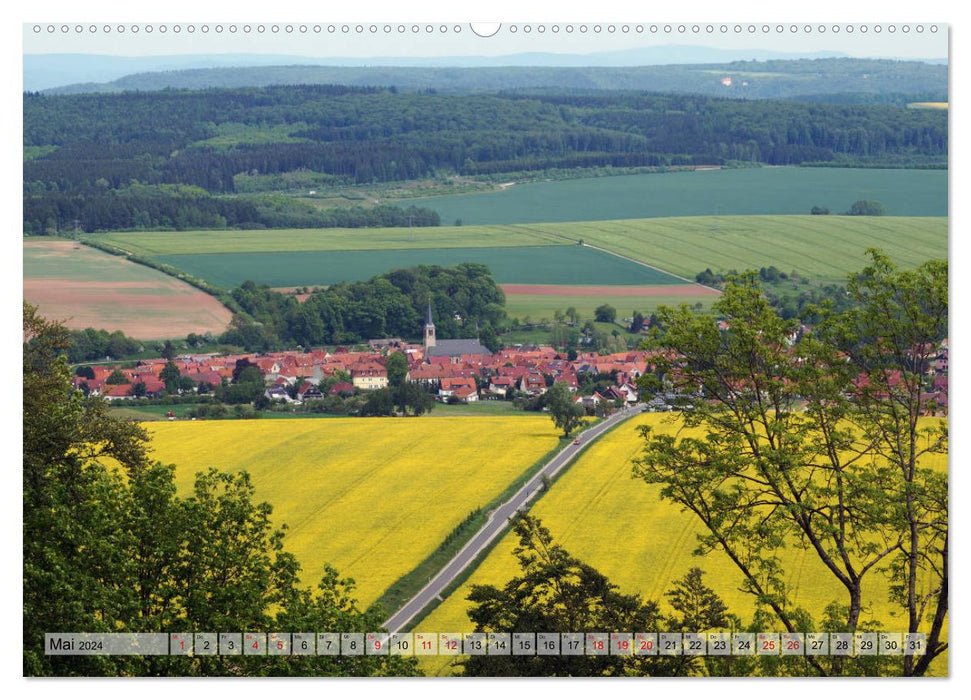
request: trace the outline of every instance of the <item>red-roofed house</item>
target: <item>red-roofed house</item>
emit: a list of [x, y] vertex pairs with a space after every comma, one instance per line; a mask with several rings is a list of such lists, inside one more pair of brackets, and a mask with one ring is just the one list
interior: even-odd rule
[[541, 373], [531, 372], [523, 375], [519, 385], [520, 391], [532, 396], [544, 394], [547, 388], [545, 379]]
[[476, 392], [476, 384], [474, 379], [470, 377], [463, 378], [442, 378], [438, 394], [439, 398], [444, 399], [456, 394], [461, 389], [469, 389], [473, 392]]
[[518, 378], [510, 376], [497, 376], [492, 379], [488, 388], [488, 391], [493, 394], [505, 397], [509, 391], [515, 390]]
[[316, 385], [306, 380], [298, 389], [297, 394], [297, 399], [301, 401], [319, 399], [323, 398], [323, 395]]
[[478, 401], [478, 394], [474, 388], [464, 387], [460, 387], [453, 392], [452, 395], [460, 400], [464, 403], [468, 403]]
[[116, 385], [105, 385], [103, 395], [106, 400], [132, 399], [131, 389], [133, 385], [129, 384], [118, 384]]
[[348, 396], [352, 395], [355, 391], [354, 385], [346, 382], [337, 382], [328, 391], [329, 396], [337, 396], [335, 395]]

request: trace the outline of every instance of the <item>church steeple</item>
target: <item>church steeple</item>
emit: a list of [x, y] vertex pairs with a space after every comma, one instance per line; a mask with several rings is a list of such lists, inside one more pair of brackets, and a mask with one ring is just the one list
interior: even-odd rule
[[427, 309], [426, 320], [424, 326], [424, 347], [427, 349], [436, 346], [436, 335], [435, 326], [432, 317], [432, 310], [430, 298]]

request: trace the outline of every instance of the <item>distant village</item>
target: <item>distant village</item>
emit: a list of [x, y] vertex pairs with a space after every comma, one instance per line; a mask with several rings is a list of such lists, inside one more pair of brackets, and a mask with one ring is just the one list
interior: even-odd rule
[[[572, 361], [550, 346], [517, 346], [493, 352], [473, 339], [437, 339], [430, 306], [423, 330], [423, 343], [408, 343], [399, 338], [373, 339], [364, 350], [339, 347], [332, 350], [288, 351], [259, 354], [187, 354], [171, 360], [180, 375], [180, 394], [205, 393], [232, 381], [241, 363], [258, 368], [265, 385], [264, 397], [270, 402], [298, 405], [332, 396], [348, 396], [389, 387], [387, 359], [394, 352], [402, 353], [409, 363], [405, 380], [422, 383], [443, 402], [467, 404], [482, 400], [508, 399], [512, 395], [539, 397], [554, 383], [564, 382], [575, 395], [575, 401], [593, 414], [599, 406], [624, 406], [640, 401], [637, 379], [653, 369], [651, 361], [658, 351], [634, 350], [604, 355], [593, 352], [579, 352]], [[163, 373], [171, 361], [162, 358], [137, 361], [134, 367], [92, 365], [88, 376], [74, 376], [73, 385], [91, 395], [114, 401], [163, 397], [167, 386]], [[935, 351], [927, 379], [928, 391], [923, 397], [933, 415], [947, 415], [948, 342], [946, 338]], [[679, 397], [664, 392], [643, 399], [650, 410], [670, 410]], [[601, 378], [598, 390], [585, 395], [580, 390], [585, 376]], [[609, 387], [602, 379], [609, 376]]]

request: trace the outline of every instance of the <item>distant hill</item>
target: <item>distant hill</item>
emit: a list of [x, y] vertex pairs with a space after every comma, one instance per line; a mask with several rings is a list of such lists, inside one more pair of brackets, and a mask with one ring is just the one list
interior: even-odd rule
[[[257, 87], [272, 85], [320, 84], [394, 87], [400, 90], [433, 90], [456, 93], [549, 89], [574, 91], [623, 90], [682, 93], [742, 98], [811, 99], [822, 95], [829, 102], [868, 102], [947, 101], [947, 64], [883, 59], [813, 58], [666, 65], [614, 66], [423, 66], [275, 65], [198, 68], [138, 73], [99, 83], [81, 83], [45, 90], [52, 94], [73, 94], [91, 92], [152, 91], [172, 88], [183, 89]], [[594, 55], [600, 60], [634, 60], [644, 51]], [[543, 54], [530, 57], [534, 62], [551, 55]]]
[[23, 68], [24, 90], [37, 91], [81, 84], [107, 83], [132, 74], [224, 67], [279, 66], [319, 66], [476, 67], [518, 66], [581, 67], [721, 63], [739, 60], [760, 60], [835, 57], [841, 55], [833, 52], [793, 53], [759, 50], [730, 50], [702, 46], [674, 45], [641, 48], [586, 54], [542, 53], [537, 52], [492, 56], [400, 57], [313, 57], [293, 55], [255, 54], [199, 54], [136, 56], [120, 56], [89, 54], [25, 54]]

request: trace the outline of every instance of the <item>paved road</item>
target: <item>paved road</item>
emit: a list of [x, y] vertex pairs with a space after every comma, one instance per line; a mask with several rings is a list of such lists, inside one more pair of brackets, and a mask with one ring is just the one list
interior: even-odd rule
[[506, 526], [510, 518], [537, 496], [541, 489], [544, 475], [551, 478], [573, 459], [581, 449], [618, 423], [642, 412], [646, 406], [639, 404], [626, 410], [619, 411], [608, 419], [579, 434], [580, 445], [570, 444], [561, 451], [508, 500], [493, 511], [487, 522], [452, 560], [414, 597], [381, 626], [392, 632], [397, 632], [420, 612], [466, 569], [479, 553], [493, 541]]

